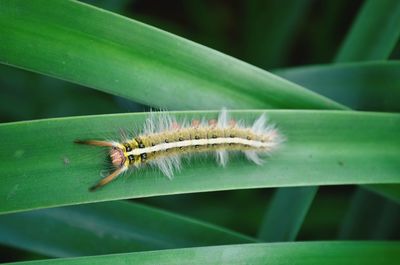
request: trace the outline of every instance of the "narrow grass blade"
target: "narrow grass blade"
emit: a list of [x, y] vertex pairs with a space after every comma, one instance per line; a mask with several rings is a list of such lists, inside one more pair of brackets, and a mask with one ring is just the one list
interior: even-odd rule
[[[292, 83], [234, 58], [160, 30], [100, 9], [77, 2], [60, 0], [50, 1], [41, 0], [31, 1], [14, 0], [16, 1], [1, 1], [0, 16], [0, 34], [2, 38], [0, 45], [0, 62], [20, 67], [84, 85], [145, 104], [170, 109], [205, 109], [225, 107], [241, 109], [248, 108], [337, 109], [343, 106]], [[184, 99], [181, 104], [176, 104], [176, 98]]]
[[383, 198], [364, 189], [357, 189], [352, 200], [346, 215], [343, 220], [342, 224], [340, 227], [338, 238], [344, 240], [355, 240], [370, 239], [378, 240], [395, 239], [400, 236], [400, 232], [398, 228], [400, 221], [400, 206], [392, 201]]
[[[118, 179], [98, 192], [88, 192], [88, 188], [101, 178], [100, 172], [108, 167], [103, 163], [107, 155], [105, 148], [77, 145], [72, 142], [77, 139], [118, 139], [118, 132], [122, 129], [130, 131], [135, 128], [142, 128], [147, 115], [143, 113], [66, 118], [4, 124], [0, 124], [0, 166], [2, 173], [0, 180], [0, 213], [13, 212], [25, 210], [99, 201], [193, 192], [270, 187], [327, 185], [338, 184], [371, 184], [400, 183], [400, 159], [399, 150], [400, 115], [394, 114], [365, 113], [341, 111], [293, 111], [271, 110], [266, 113], [286, 137], [287, 141], [261, 166], [254, 165], [239, 157], [233, 159], [226, 168], [217, 167], [213, 159], [197, 161], [192, 161], [190, 166], [186, 166], [170, 181], [158, 172], [151, 170], [134, 171]], [[217, 112], [176, 112], [177, 119], [187, 119], [204, 117], [208, 119], [216, 118]], [[236, 111], [231, 113], [231, 117], [251, 122], [264, 111]]]
[[308, 211], [318, 189], [315, 187], [296, 187], [292, 188], [281, 188], [277, 190], [267, 210], [259, 232], [258, 238], [263, 241], [269, 242], [290, 241], [294, 241], [299, 231]]
[[165, 250], [100, 256], [63, 259], [44, 260], [28, 262], [14, 263], [12, 264], [52, 264], [57, 265], [72, 264], [76, 265], [83, 264], [92, 264], [96, 265], [107, 264], [152, 264], [191, 264], [268, 264], [272, 265], [279, 264], [302, 264], [306, 265], [319, 264], [331, 265], [344, 264], [363, 264], [367, 265], [380, 264], [392, 265], [398, 264], [398, 254], [400, 251], [400, 242], [298, 242], [294, 243], [253, 244], [239, 245]]
[[53, 257], [65, 257], [93, 255], [174, 248], [257, 242], [253, 239], [226, 229], [185, 217], [135, 203], [121, 202], [107, 202], [101, 203], [40, 210], [0, 216], [0, 243]]
[[331, 65], [322, 65], [283, 69], [273, 72], [284, 78], [301, 85], [354, 109], [360, 110], [400, 112], [400, 61], [374, 61], [372, 62], [346, 63]]
[[383, 0], [379, 1], [373, 0], [367, 0], [364, 4], [350, 30], [336, 58], [336, 62], [362, 61], [371, 60], [379, 60], [388, 58], [396, 44], [400, 35], [400, 1], [396, 0]]

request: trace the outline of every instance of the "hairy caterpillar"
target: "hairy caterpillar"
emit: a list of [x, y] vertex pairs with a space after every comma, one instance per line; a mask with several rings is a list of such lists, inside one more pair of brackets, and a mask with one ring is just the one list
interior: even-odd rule
[[228, 151], [236, 151], [244, 153], [247, 159], [257, 164], [264, 162], [259, 155], [267, 154], [273, 150], [282, 142], [283, 138], [274, 125], [267, 125], [266, 115], [262, 114], [250, 127], [244, 126], [242, 121], [237, 122], [228, 118], [227, 110], [223, 109], [216, 120], [193, 120], [189, 123], [184, 122], [179, 124], [175, 117], [163, 113], [159, 115], [150, 114], [145, 123], [143, 132], [135, 137], [124, 139], [120, 142], [114, 141], [86, 140], [76, 140], [75, 143], [109, 147], [109, 155], [115, 170], [89, 189], [93, 191], [107, 184], [130, 168], [137, 168], [146, 165], [156, 166], [167, 177], [172, 178], [175, 171], [181, 168], [181, 156], [207, 152], [215, 152], [217, 161], [221, 166], [225, 166], [228, 160]]

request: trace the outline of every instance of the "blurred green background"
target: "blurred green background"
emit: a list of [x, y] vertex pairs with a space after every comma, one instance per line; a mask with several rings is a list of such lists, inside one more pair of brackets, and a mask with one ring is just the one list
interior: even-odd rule
[[[304, 65], [331, 63], [362, 1], [335, 1], [291, 0], [293, 6], [289, 15], [280, 1], [182, 1], [158, 1], [154, 0], [146, 1], [133, 0], [97, 1], [85, 1], [85, 2], [132, 18], [189, 39], [270, 71], [280, 68]], [[75, 84], [2, 65], [0, 65], [0, 83], [1, 87], [0, 118], [2, 122], [67, 116], [125, 112], [146, 110], [146, 106], [139, 105], [110, 95], [82, 87]]]
[[[331, 0], [289, 0], [284, 6], [280, 0], [221, 1], [177, 0], [168, 1], [156, 0], [89, 0], [84, 2], [127, 16], [194, 41], [250, 63], [266, 70], [279, 73], [289, 67], [332, 63], [337, 52], [363, 1]], [[0, 64], [0, 121], [7, 122], [57, 117], [128, 112], [147, 111], [149, 107], [114, 96], [57, 79]], [[320, 188], [298, 236], [297, 240], [344, 239], [400, 239], [400, 206], [392, 202], [368, 191], [361, 190], [353, 186], [334, 186]], [[243, 190], [190, 194], [139, 199], [135, 201], [180, 213], [229, 228], [248, 235], [256, 236], [266, 209], [275, 189], [263, 189], [261, 190]], [[0, 262], [42, 258], [38, 255], [4, 246], [0, 248]], [[350, 107], [363, 110], [396, 111], [392, 104], [379, 104], [367, 101], [359, 105], [356, 104]], [[350, 100], [345, 90], [338, 90], [329, 91], [330, 97], [344, 104]], [[400, 59], [400, 49], [398, 44], [390, 59]], [[362, 221], [355, 226], [354, 220]], [[349, 211], [355, 206], [358, 211]], [[316, 87], [315, 92], [322, 93]]]

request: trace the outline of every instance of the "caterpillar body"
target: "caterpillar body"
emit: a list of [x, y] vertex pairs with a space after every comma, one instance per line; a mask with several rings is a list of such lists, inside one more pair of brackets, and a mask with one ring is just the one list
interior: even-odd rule
[[75, 143], [109, 147], [109, 155], [115, 170], [89, 189], [93, 191], [107, 184], [129, 169], [148, 165], [156, 167], [168, 178], [172, 178], [175, 171], [179, 171], [181, 167], [181, 156], [209, 152], [215, 152], [217, 163], [224, 167], [228, 161], [228, 152], [234, 151], [243, 153], [247, 159], [257, 164], [262, 164], [263, 160], [260, 156], [267, 154], [276, 149], [284, 139], [274, 125], [267, 124], [266, 114], [262, 114], [250, 127], [246, 127], [242, 121], [229, 120], [227, 111], [223, 109], [220, 113], [217, 120], [193, 120], [189, 122], [178, 123], [175, 117], [164, 113], [156, 116], [153, 112], [146, 120], [143, 132], [135, 137], [123, 139], [122, 141], [80, 140], [76, 140]]

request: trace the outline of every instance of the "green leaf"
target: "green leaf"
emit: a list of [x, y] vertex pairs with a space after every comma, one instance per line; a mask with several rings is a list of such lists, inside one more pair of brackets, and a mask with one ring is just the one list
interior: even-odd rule
[[[342, 48], [337, 57], [339, 62], [357, 60], [369, 60], [371, 56], [375, 59], [386, 59], [389, 55], [395, 44], [400, 32], [397, 28], [393, 31], [389, 30], [386, 34], [380, 34], [382, 30], [378, 27], [373, 29], [368, 21], [369, 15], [374, 15], [376, 5], [383, 6], [388, 1], [379, 3], [370, 1], [365, 6], [362, 14], [358, 17], [354, 27], [345, 40]], [[300, 226], [318, 188], [316, 187], [310, 187], [308, 192], [292, 190], [293, 193], [298, 193], [298, 199], [295, 204], [290, 204], [290, 197], [286, 198], [282, 195], [276, 200], [263, 223], [261, 229], [260, 235], [266, 239], [271, 239], [282, 240], [294, 238]], [[348, 107], [357, 108], [353, 101], [360, 102], [367, 95], [368, 98], [372, 98], [372, 103], [368, 102], [365, 106], [361, 106], [361, 109], [374, 110], [370, 106], [379, 105], [379, 99], [385, 96], [377, 97], [372, 97], [366, 93], [363, 83], [359, 92], [354, 85], [347, 81], [347, 76], [351, 76], [359, 82], [356, 78], [366, 80], [366, 76], [354, 75], [348, 71], [343, 71], [341, 76], [336, 76], [330, 79], [331, 84], [338, 81], [342, 83], [335, 86], [332, 92], [333, 96], [328, 94], [332, 98], [342, 100]], [[276, 229], [271, 223], [281, 219], [280, 208], [280, 204], [286, 205], [290, 205], [287, 209], [287, 215], [291, 215], [299, 211], [303, 211], [303, 215], [296, 215], [292, 216], [290, 225], [281, 225], [280, 229]], [[306, 88], [326, 89], [326, 81], [320, 73], [316, 73], [308, 74], [306, 73], [304, 78], [318, 81], [305, 84]], [[388, 17], [385, 12], [382, 12], [375, 17], [374, 26], [380, 23]], [[393, 97], [392, 93], [387, 97], [394, 107], [388, 107], [398, 109], [397, 97]], [[395, 10], [385, 10], [395, 17], [394, 20], [400, 20], [400, 13]], [[372, 35], [378, 39], [371, 40], [368, 45], [364, 45], [364, 41]], [[400, 11], [400, 5], [390, 0], [392, 4], [399, 6], [396, 10]], [[397, 87], [394, 88], [395, 94], [399, 95]], [[300, 70], [300, 77], [304, 77], [304, 73]], [[296, 83], [305, 85], [303, 83], [291, 79]], [[282, 194], [286, 193], [290, 193], [290, 191], [281, 191]], [[381, 87], [381, 76], [379, 76], [379, 83]], [[380, 95], [389, 95], [381, 92]], [[394, 42], [387, 41], [391, 38]], [[360, 33], [363, 37], [359, 37]], [[372, 82], [367, 81], [371, 85]], [[375, 87], [373, 91], [377, 91]], [[356, 49], [357, 54], [353, 49]]]
[[[303, 188], [293, 188], [289, 189], [281, 188], [276, 194], [266, 213], [263, 221], [259, 230], [259, 237], [269, 242], [278, 241], [290, 241], [295, 239], [310, 206], [318, 190], [317, 186], [313, 187]], [[285, 29], [281, 30], [281, 27], [275, 27], [275, 23], [268, 23], [266, 24], [273, 25], [272, 28], [276, 28], [275, 32], [285, 32]], [[297, 8], [292, 4], [289, 8], [283, 7], [279, 10], [294, 10]], [[289, 21], [293, 22], [296, 20], [292, 18], [290, 19], [286, 19], [283, 21]], [[276, 12], [275, 18], [281, 19], [278, 12]], [[293, 195], [297, 197], [295, 201], [292, 200]], [[327, 8], [332, 11], [332, 4]], [[298, 4], [304, 1], [297, 1]], [[282, 218], [289, 216], [291, 218]], [[336, 12], [328, 12], [332, 14]], [[277, 220], [285, 220], [284, 222]], [[282, 43], [278, 46], [283, 46]], [[286, 22], [284, 25], [289, 23]], [[319, 83], [320, 85], [324, 83]]]
[[343, 219], [339, 232], [338, 238], [344, 240], [358, 240], [362, 239], [375, 240], [397, 239], [399, 235], [398, 225], [400, 220], [400, 206], [393, 202], [368, 191], [364, 189], [357, 189], [346, 214]]
[[314, 264], [324, 264], [328, 265], [347, 264], [382, 264], [393, 265], [398, 264], [398, 254], [400, 251], [400, 242], [299, 242], [297, 243], [254, 244], [194, 248], [154, 251], [78, 258], [44, 260], [29, 262], [22, 262], [17, 264], [93, 264], [97, 265], [104, 264], [165, 264], [272, 264], [305, 264], [309, 265]]
[[291, 1], [290, 5], [284, 5], [279, 1], [272, 1], [255, 0], [251, 1], [246, 1], [244, 7], [245, 17], [243, 21], [245, 25], [244, 35], [245, 41], [244, 53], [250, 63], [261, 67], [265, 69], [272, 68], [283, 64], [288, 58], [290, 53], [290, 49], [293, 45], [297, 35], [298, 25], [306, 16], [310, 8], [312, 1], [308, 0], [299, 0]]
[[400, 185], [388, 185], [380, 184], [376, 184], [374, 185], [366, 185], [362, 186], [369, 190], [379, 194], [393, 200], [394, 201], [398, 203], [400, 203]]
[[[0, 62], [24, 68], [84, 85], [145, 104], [170, 109], [204, 109], [225, 107], [238, 109], [242, 108], [265, 108], [334, 109], [345, 107], [267, 72], [221, 53], [157, 29], [103, 10], [80, 3], [62, 0], [48, 1], [43, 0], [29, 1], [15, 0], [17, 1], [2, 1], [0, 11], [0, 34], [2, 38], [0, 45]], [[178, 97], [181, 103], [176, 104]]]
[[374, 0], [367, 0], [364, 4], [356, 20], [352, 26], [336, 58], [336, 62], [362, 61], [369, 60], [381, 60], [389, 57], [399, 38], [400, 34], [400, 1], [396, 0], [382, 0], [378, 1]]
[[348, 193], [352, 187], [345, 186], [329, 187], [325, 186], [319, 188], [317, 196], [310, 208], [299, 233], [300, 240], [333, 240], [337, 238], [338, 226], [341, 222], [349, 205], [350, 197]]
[[330, 65], [321, 65], [283, 69], [273, 72], [284, 78], [308, 88], [354, 109], [361, 110], [390, 111], [400, 111], [400, 74], [400, 61], [375, 61], [371, 62], [349, 63]]
[[318, 190], [316, 187], [296, 187], [292, 188], [282, 188], [277, 190], [268, 208], [260, 229], [258, 237], [260, 239], [267, 242], [289, 241], [293, 241], [295, 240], [312, 202]]
[[[378, 1], [370, 0], [365, 2], [363, 7], [352, 27], [336, 58], [336, 62], [342, 62], [359, 61], [388, 59], [398, 40], [400, 35], [400, 2], [395, 0], [388, 0]], [[370, 209], [370, 205], [364, 202], [369, 198], [365, 197], [359, 200], [356, 196], [352, 203], [355, 208], [350, 207], [345, 220], [341, 228], [341, 236], [344, 238], [352, 238], [347, 235], [355, 235], [349, 230], [355, 230], [368, 233], [367, 230], [379, 231], [379, 227], [371, 226], [365, 228], [358, 224], [369, 217]], [[363, 86], [360, 90], [363, 97], [354, 97], [359, 101], [366, 97], [370, 99], [366, 107], [368, 109], [376, 109], [376, 107], [369, 107], [378, 105], [378, 109], [383, 108], [387, 105], [386, 101], [391, 102], [391, 99], [399, 98], [398, 88], [392, 89], [393, 93], [384, 93], [389, 89], [385, 89], [379, 93], [368, 94], [371, 90], [365, 89]], [[392, 221], [397, 219], [384, 213], [373, 214], [375, 219], [380, 217], [388, 219], [384, 221]], [[380, 80], [378, 87], [382, 87], [382, 76], [375, 72], [368, 75], [374, 80], [378, 75]], [[389, 110], [398, 110], [397, 103], [389, 104]], [[381, 202], [381, 204], [376, 204], [376, 208], [385, 208], [385, 204], [390, 202]], [[378, 102], [383, 97], [387, 97], [382, 107]], [[392, 196], [385, 191], [381, 189], [381, 194], [387, 197]], [[360, 78], [372, 84], [365, 75]], [[353, 92], [354, 86], [349, 91]], [[372, 91], [377, 91], [376, 86]], [[361, 190], [357, 192], [363, 193]], [[364, 212], [368, 214], [361, 214]]]
[[48, 256], [62, 257], [93, 255], [162, 249], [201, 246], [256, 242], [256, 240], [223, 228], [139, 204], [123, 202], [106, 202], [102, 203], [66, 207], [25, 212], [0, 216], [0, 243], [35, 252]]
[[[276, 123], [287, 140], [267, 161], [264, 166], [256, 166], [236, 156], [226, 168], [217, 167], [212, 159], [191, 162], [190, 166], [184, 165], [184, 169], [177, 174], [172, 182], [154, 170], [143, 170], [135, 171], [123, 176], [98, 192], [88, 192], [87, 189], [101, 178], [100, 171], [107, 168], [103, 161], [107, 155], [103, 148], [86, 146], [72, 144], [75, 139], [118, 139], [118, 130], [123, 129], [129, 130], [141, 128], [147, 114], [124, 114], [91, 116], [0, 124], [0, 166], [2, 173], [0, 180], [0, 212], [4, 213], [24, 210], [90, 202], [193, 192], [269, 187], [350, 184], [400, 183], [400, 162], [399, 147], [400, 115], [392, 114], [364, 113], [341, 111], [272, 111], [267, 112], [272, 122]], [[179, 120], [204, 117], [208, 119], [215, 118], [217, 114], [213, 112], [173, 112]], [[232, 111], [232, 118], [253, 121], [263, 111]]]

